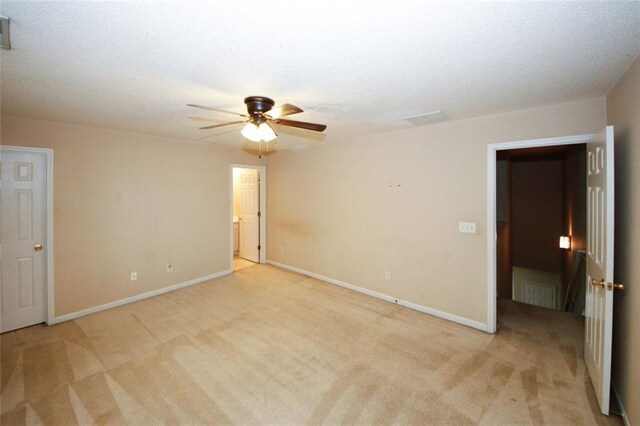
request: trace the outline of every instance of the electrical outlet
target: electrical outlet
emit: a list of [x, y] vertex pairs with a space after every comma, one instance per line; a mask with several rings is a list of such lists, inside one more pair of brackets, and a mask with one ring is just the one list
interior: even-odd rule
[[137, 272], [131, 272], [130, 275], [130, 280], [132, 281], [136, 281], [137, 279]]
[[387, 280], [391, 280], [391, 273], [390, 271], [386, 271], [385, 274], [385, 279]]
[[459, 222], [459, 229], [458, 227], [459, 232], [464, 233], [470, 233], [475, 234], [476, 232], [476, 223], [474, 222]]
[[171, 264], [167, 264], [166, 271], [166, 272], [170, 273], [168, 272], [173, 272], [173, 265]]

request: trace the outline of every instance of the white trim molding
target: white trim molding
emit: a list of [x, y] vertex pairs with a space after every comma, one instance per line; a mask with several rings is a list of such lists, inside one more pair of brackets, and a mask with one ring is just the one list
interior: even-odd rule
[[55, 323], [54, 319], [55, 315], [55, 304], [54, 291], [55, 287], [54, 276], [54, 183], [53, 179], [54, 175], [53, 171], [54, 167], [54, 150], [50, 148], [42, 148], [4, 145], [0, 147], [0, 152], [5, 151], [33, 153], [43, 154], [45, 161], [45, 199], [46, 206], [45, 229], [46, 235], [45, 239], [46, 263], [46, 323], [49, 325]]
[[138, 301], [153, 297], [180, 289], [231, 274], [233, 270], [226, 270], [219, 272], [162, 288], [139, 294], [105, 304], [85, 309], [56, 317], [51, 324], [54, 324], [75, 319], [84, 316]]
[[490, 144], [487, 147], [487, 272], [487, 331], [495, 334], [497, 325], [496, 301], [497, 295], [497, 271], [496, 267], [497, 249], [496, 208], [496, 157], [497, 151], [503, 150], [555, 146], [579, 144], [585, 143], [592, 138], [593, 134], [581, 135], [514, 141]]
[[260, 248], [259, 263], [263, 264], [267, 263], [266, 254], [267, 256], [267, 171], [266, 166], [256, 165], [234, 164], [230, 164], [229, 172], [230, 180], [230, 205], [229, 209], [230, 243], [230, 269], [233, 270], [233, 203], [234, 199], [233, 182], [233, 169], [237, 168], [254, 169], [258, 171], [260, 180], [259, 184], [260, 196], [259, 202], [260, 206], [260, 217], [259, 221], [260, 227]]
[[427, 314], [483, 331], [487, 331], [487, 325], [470, 319], [445, 312], [407, 301], [398, 298], [361, 287], [305, 270], [277, 262], [267, 259], [267, 263], [280, 268], [301, 274], [338, 286], [370, 296], [379, 299], [405, 307], [409, 308], [416, 311]]

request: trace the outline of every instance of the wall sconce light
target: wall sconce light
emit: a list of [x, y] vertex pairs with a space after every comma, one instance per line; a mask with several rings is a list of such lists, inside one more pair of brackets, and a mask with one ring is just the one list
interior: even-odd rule
[[570, 249], [571, 245], [571, 237], [569, 236], [560, 236], [559, 241], [559, 247], [562, 249]]

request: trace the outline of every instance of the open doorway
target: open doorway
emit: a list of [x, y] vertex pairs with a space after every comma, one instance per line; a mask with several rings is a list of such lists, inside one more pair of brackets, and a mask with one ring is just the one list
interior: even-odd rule
[[549, 309], [580, 314], [584, 311], [584, 286], [586, 235], [586, 144], [568, 145], [515, 149], [498, 151], [496, 159], [496, 172], [497, 288], [497, 298], [515, 301]]
[[[555, 357], [564, 358], [573, 379], [580, 377], [576, 373], [577, 360], [582, 357], [593, 386], [584, 386], [586, 382], [574, 380], [579, 392], [593, 393], [603, 414], [609, 415], [610, 397], [611, 345], [614, 290], [622, 290], [624, 285], [613, 283], [614, 153], [613, 126], [608, 126], [595, 134], [489, 144], [487, 150], [487, 246], [488, 251], [487, 332], [494, 333], [498, 330], [497, 317], [500, 310], [503, 319], [519, 326], [519, 334], [526, 336], [525, 343], [542, 344], [546, 353], [555, 353]], [[498, 268], [497, 257], [497, 154], [504, 150], [572, 145], [586, 143], [586, 226], [587, 230], [586, 247], [586, 278], [582, 284], [586, 293], [584, 315], [549, 309], [517, 302], [499, 303], [497, 280]], [[503, 326], [505, 331], [501, 336], [508, 338], [513, 328], [505, 322]], [[513, 308], [511, 312], [506, 312], [506, 308]], [[580, 308], [572, 307], [574, 312]]]
[[487, 262], [487, 332], [494, 334], [497, 330], [498, 275], [497, 248], [498, 240], [497, 236], [498, 232], [497, 225], [498, 221], [497, 202], [497, 179], [498, 169], [497, 156], [500, 151], [529, 148], [538, 148], [580, 144], [584, 144], [590, 141], [594, 136], [593, 134], [569, 136], [496, 143], [487, 145]]
[[266, 242], [266, 171], [264, 166], [231, 165], [231, 194], [232, 198], [231, 202], [232, 256], [232, 269], [236, 271], [265, 262]]

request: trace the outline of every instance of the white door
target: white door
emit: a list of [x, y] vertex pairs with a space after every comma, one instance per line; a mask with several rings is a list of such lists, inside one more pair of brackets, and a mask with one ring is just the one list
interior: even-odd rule
[[585, 361], [602, 413], [609, 415], [611, 361], [613, 292], [613, 247], [614, 225], [614, 175], [613, 126], [608, 126], [587, 143], [587, 264], [585, 320]]
[[3, 150], [0, 160], [1, 176], [0, 207], [1, 221], [0, 232], [2, 245], [1, 274], [1, 305], [0, 330], [4, 332], [46, 321], [45, 272], [45, 171], [45, 155], [38, 153], [22, 152]]
[[253, 169], [241, 169], [239, 191], [240, 191], [239, 244], [239, 256], [245, 259], [255, 262], [259, 262], [259, 204], [259, 174], [257, 170]]

